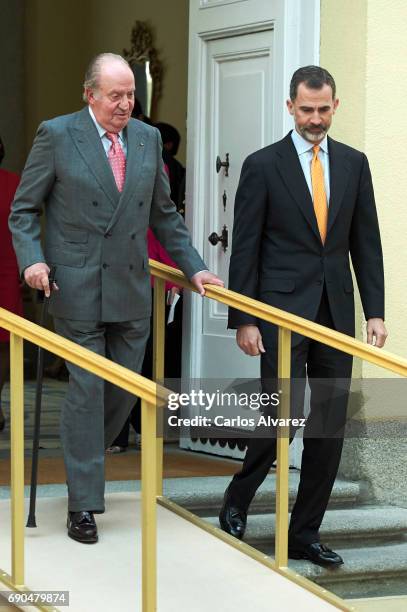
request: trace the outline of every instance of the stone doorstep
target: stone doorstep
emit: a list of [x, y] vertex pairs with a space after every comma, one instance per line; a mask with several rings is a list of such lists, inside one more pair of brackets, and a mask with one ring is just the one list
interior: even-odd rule
[[[225, 490], [231, 479], [230, 475], [225, 477], [197, 478], [178, 478], [169, 480], [164, 483], [164, 495], [176, 503], [200, 515], [208, 516], [219, 512], [223, 499]], [[337, 479], [331, 496], [330, 507], [346, 506], [353, 505], [361, 498], [362, 483]], [[259, 489], [250, 507], [250, 513], [263, 512], [268, 512], [275, 506], [275, 494], [276, 474], [270, 474]], [[297, 492], [299, 481], [299, 472], [290, 472], [289, 479], [289, 490], [290, 506], [294, 502]]]
[[[383, 545], [393, 540], [402, 541], [407, 539], [407, 509], [387, 506], [363, 506], [349, 509], [331, 509], [327, 511], [321, 528], [321, 538], [323, 542], [333, 547], [354, 548], [360, 544], [361, 547], [368, 546]], [[245, 542], [261, 549], [268, 554], [272, 554], [274, 548], [275, 514], [250, 514], [248, 520]], [[219, 526], [217, 515], [204, 518], [214, 526]]]

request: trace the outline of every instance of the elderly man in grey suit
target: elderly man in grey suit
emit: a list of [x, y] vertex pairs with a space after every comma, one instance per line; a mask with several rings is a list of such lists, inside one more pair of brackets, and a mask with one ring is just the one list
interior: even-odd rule
[[[49, 296], [49, 266], [57, 265], [58, 290], [52, 293], [49, 306], [57, 333], [134, 371], [140, 371], [149, 329], [151, 297], [146, 236], [148, 225], [203, 296], [205, 283], [223, 285], [222, 281], [206, 270], [206, 266], [192, 245], [188, 232], [170, 197], [169, 183], [162, 162], [159, 130], [131, 118], [134, 101], [135, 84], [132, 71], [122, 56], [106, 53], [96, 57], [89, 66], [84, 82], [84, 98], [88, 105], [80, 112], [46, 121], [40, 125], [13, 204], [10, 225], [21, 272], [30, 287], [41, 289]], [[72, 364], [68, 364], [70, 377], [68, 390], [61, 414], [61, 434], [68, 484], [68, 535], [79, 542], [92, 543], [98, 539], [94, 513], [104, 513], [104, 450], [118, 434], [130, 411], [134, 397]], [[40, 242], [40, 217], [44, 202], [46, 213], [44, 252]]]

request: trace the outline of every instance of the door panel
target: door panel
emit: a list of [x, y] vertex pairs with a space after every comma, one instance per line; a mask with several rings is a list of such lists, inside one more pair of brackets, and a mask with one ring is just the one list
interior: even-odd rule
[[[208, 61], [207, 92], [212, 103], [208, 106], [206, 126], [208, 126], [207, 157], [211, 164], [208, 191], [208, 205], [205, 212], [205, 237], [215, 232], [219, 235], [225, 226], [228, 232], [228, 246], [225, 252], [220, 242], [215, 247], [206, 239], [204, 246], [204, 258], [212, 270], [227, 282], [232, 238], [234, 200], [239, 179], [242, 162], [247, 155], [263, 146], [270, 129], [270, 122], [265, 110], [270, 106], [271, 75], [270, 66], [272, 31], [213, 41], [207, 45]], [[227, 331], [227, 307], [210, 299], [204, 302], [203, 335], [204, 342], [203, 351], [210, 353], [214, 334], [218, 339], [216, 355], [230, 355], [230, 350], [234, 354], [232, 366], [233, 371], [221, 373], [226, 377], [236, 375], [240, 367], [254, 375], [258, 374], [258, 360], [245, 357], [235, 346], [235, 331]], [[202, 363], [201, 376], [210, 377], [220, 370], [205, 355]], [[223, 168], [216, 173], [216, 157], [226, 160], [226, 153], [229, 158], [228, 176]]]
[[[232, 236], [234, 199], [243, 161], [248, 154], [283, 137], [292, 126], [285, 104], [291, 74], [300, 65], [318, 63], [319, 30], [319, 0], [190, 0], [190, 24], [187, 145], [186, 219], [195, 244], [203, 255], [208, 267], [227, 283]], [[234, 380], [259, 377], [259, 359], [246, 356], [236, 346], [234, 330], [227, 330], [227, 307], [214, 301], [186, 295], [185, 308], [183, 358], [183, 379], [225, 379], [225, 388]], [[187, 432], [181, 440], [181, 446], [213, 453], [239, 457], [243, 454], [236, 444], [222, 444], [190, 439]], [[225, 252], [220, 241], [214, 247], [207, 239], [214, 232], [220, 237], [224, 226], [228, 233], [228, 245]], [[228, 177], [223, 166], [218, 173], [216, 167], [217, 155], [223, 163], [229, 153]], [[299, 466], [300, 446], [292, 445], [292, 463]], [[206, 416], [205, 411], [190, 408], [190, 416], [199, 413]], [[247, 411], [237, 408], [235, 413], [247, 416]], [[226, 206], [223, 198], [226, 193]]]

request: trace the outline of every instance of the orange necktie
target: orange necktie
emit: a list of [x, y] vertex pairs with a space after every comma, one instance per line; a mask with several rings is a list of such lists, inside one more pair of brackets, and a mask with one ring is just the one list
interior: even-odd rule
[[324, 174], [323, 167], [318, 155], [320, 148], [318, 144], [313, 147], [313, 158], [311, 164], [311, 176], [314, 208], [322, 243], [325, 243], [327, 231], [328, 211], [324, 180]]

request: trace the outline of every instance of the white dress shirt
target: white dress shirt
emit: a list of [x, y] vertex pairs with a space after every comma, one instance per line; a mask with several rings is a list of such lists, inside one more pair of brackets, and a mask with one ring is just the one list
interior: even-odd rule
[[[112, 145], [112, 141], [107, 137], [107, 131], [98, 123], [94, 114], [90, 106], [88, 106], [89, 112], [92, 119], [95, 125], [100, 137], [107, 156], [110, 149]], [[119, 141], [122, 148], [126, 157], [127, 157], [127, 143], [124, 137], [123, 130], [121, 130], [118, 134]]]
[[[306, 140], [294, 129], [291, 134], [292, 140], [296, 149], [303, 172], [312, 198], [313, 196], [311, 176], [311, 164], [313, 156], [313, 144]], [[322, 165], [324, 173], [325, 192], [326, 192], [328, 206], [329, 206], [330, 190], [329, 157], [327, 135], [319, 145], [320, 149], [318, 155]]]

